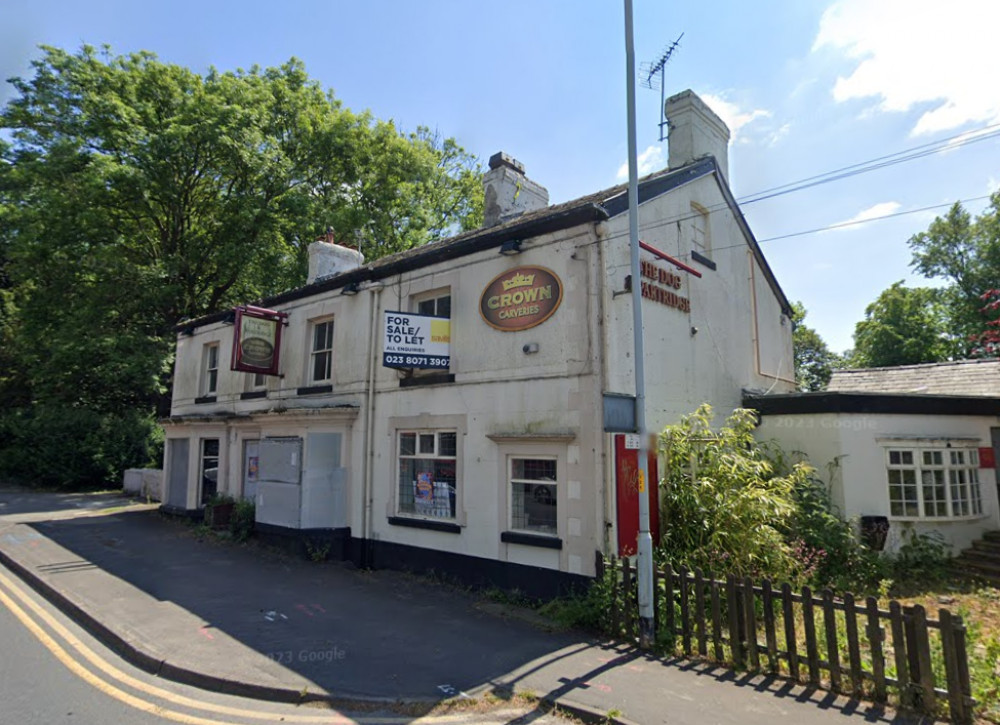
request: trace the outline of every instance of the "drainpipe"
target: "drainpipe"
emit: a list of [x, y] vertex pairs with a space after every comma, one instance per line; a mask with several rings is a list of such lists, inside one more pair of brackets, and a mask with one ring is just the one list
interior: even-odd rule
[[360, 565], [367, 568], [371, 563], [371, 547], [369, 541], [372, 531], [373, 486], [374, 444], [375, 377], [376, 373], [375, 355], [376, 321], [380, 296], [383, 286], [381, 282], [375, 282], [366, 288], [371, 292], [368, 351], [369, 366], [365, 399], [366, 410], [363, 437], [362, 470], [362, 515]]

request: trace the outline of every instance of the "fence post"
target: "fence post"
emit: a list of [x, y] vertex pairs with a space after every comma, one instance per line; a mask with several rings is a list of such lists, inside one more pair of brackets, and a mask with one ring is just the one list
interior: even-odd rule
[[821, 594], [827, 652], [827, 658], [829, 669], [832, 692], [843, 692], [842, 684], [836, 616], [836, 611], [834, 607], [833, 594], [831, 590], [825, 589]]
[[762, 597], [765, 631], [765, 638], [767, 650], [769, 671], [776, 674], [779, 670], [779, 662], [775, 623], [774, 605], [771, 581], [765, 578], [762, 582]]
[[695, 588], [695, 615], [698, 650], [699, 655], [703, 656], [707, 656], [707, 635], [705, 611], [706, 608], [704, 582], [704, 574], [700, 568], [695, 568], [694, 572], [695, 576], [694, 586]]
[[691, 637], [691, 618], [690, 613], [688, 569], [682, 565], [679, 570], [679, 583], [680, 599], [682, 642], [683, 650], [685, 654], [692, 654]]
[[949, 610], [941, 609], [939, 613], [941, 640], [945, 667], [950, 716], [950, 720], [955, 723], [967, 723], [971, 721], [966, 708], [965, 694], [963, 689], [957, 655], [955, 623], [957, 619], [960, 626], [960, 618], [953, 618]]
[[862, 693], [863, 679], [856, 605], [853, 593], [846, 592], [843, 598], [848, 649], [850, 674], [852, 694], [856, 697], [860, 697]]
[[755, 599], [755, 594], [752, 579], [748, 576], [743, 579], [743, 597], [744, 605], [743, 609], [745, 633], [745, 640], [749, 657], [749, 668], [755, 671], [760, 670], [760, 661], [758, 648]]
[[882, 703], [886, 702], [887, 698], [885, 671], [884, 636], [879, 617], [878, 602], [875, 597], [870, 596], [866, 599], [867, 619], [867, 630], [872, 662], [872, 672], [874, 683], [874, 698], [876, 702]]
[[782, 614], [788, 660], [789, 674], [793, 680], [798, 681], [799, 677], [799, 658], [797, 650], [797, 637], [795, 629], [795, 623], [792, 592], [790, 584], [784, 583], [781, 588], [782, 594]]
[[933, 714], [935, 707], [934, 678], [931, 668], [929, 641], [925, 610], [920, 604], [908, 608], [907, 616], [904, 621], [909, 659], [911, 681], [915, 687], [919, 688], [920, 696], [917, 705], [920, 710], [928, 714]]
[[738, 595], [735, 576], [729, 573], [726, 580], [726, 586], [729, 626], [729, 642], [734, 668], [741, 668], [744, 664], [744, 658], [741, 640], [740, 615], [741, 599]]
[[815, 624], [813, 599], [810, 587], [804, 585], [801, 591], [804, 631], [806, 643], [806, 654], [809, 673], [809, 684], [816, 686], [820, 685], [819, 657]]
[[898, 601], [892, 600], [890, 604], [890, 623], [892, 635], [894, 656], [896, 667], [901, 707], [912, 707], [914, 703], [914, 690], [911, 684], [909, 665], [910, 659], [909, 653], [910, 641], [907, 637], [902, 608]]

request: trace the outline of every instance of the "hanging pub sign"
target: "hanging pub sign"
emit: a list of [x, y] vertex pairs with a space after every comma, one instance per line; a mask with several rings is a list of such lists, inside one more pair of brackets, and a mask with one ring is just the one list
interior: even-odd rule
[[521, 331], [540, 325], [553, 315], [560, 305], [562, 297], [562, 285], [558, 276], [546, 268], [534, 266], [525, 266], [509, 270], [495, 277], [483, 291], [480, 301], [480, 312], [485, 322], [494, 328], [503, 331]]
[[278, 375], [281, 331], [288, 314], [251, 306], [240, 306], [235, 309], [235, 330], [231, 370], [268, 375]]
[[384, 311], [383, 367], [407, 369], [432, 369], [447, 370], [450, 364], [450, 319], [402, 312]]

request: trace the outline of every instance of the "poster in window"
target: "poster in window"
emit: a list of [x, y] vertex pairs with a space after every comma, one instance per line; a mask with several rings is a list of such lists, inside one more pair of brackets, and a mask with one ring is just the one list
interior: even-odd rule
[[450, 364], [450, 319], [441, 317], [402, 312], [386, 311], [384, 315], [383, 336], [383, 366], [404, 369], [435, 369], [447, 371]]
[[250, 306], [242, 306], [235, 309], [235, 329], [231, 370], [268, 375], [278, 375], [281, 333], [287, 314], [279, 312]]

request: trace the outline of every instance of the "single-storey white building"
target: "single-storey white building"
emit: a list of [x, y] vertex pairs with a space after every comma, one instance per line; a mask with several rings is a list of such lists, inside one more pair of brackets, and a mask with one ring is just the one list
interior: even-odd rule
[[595, 552], [629, 551], [635, 540], [635, 452], [621, 434], [631, 428], [634, 387], [631, 285], [642, 284], [647, 386], [646, 420], [654, 432], [708, 401], [722, 414], [740, 405], [743, 390], [794, 390], [790, 307], [727, 186], [728, 128], [690, 90], [669, 99], [669, 168], [640, 182], [641, 280], [630, 277], [626, 186], [620, 186], [550, 207], [546, 190], [526, 177], [521, 164], [499, 153], [485, 176], [486, 227], [365, 264], [358, 253], [327, 241], [313, 244], [308, 285], [254, 304], [261, 308], [226, 312], [187, 322], [179, 328], [171, 415], [165, 422], [165, 507], [175, 511], [197, 511], [214, 492], [255, 499], [260, 530], [328, 537], [337, 554], [369, 565], [441, 570], [466, 579], [548, 595], [595, 572]]
[[826, 392], [745, 396], [744, 406], [756, 409], [761, 417], [760, 438], [777, 440], [786, 451], [802, 451], [829, 483], [831, 498], [844, 517], [888, 524], [887, 550], [897, 550], [908, 532], [939, 532], [956, 553], [989, 531], [1000, 529], [995, 461], [1000, 443], [1000, 360], [970, 360], [953, 362], [883, 368], [835, 371]]

